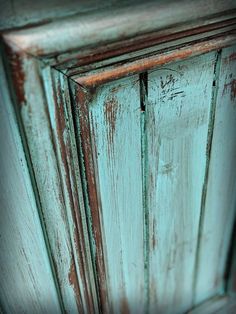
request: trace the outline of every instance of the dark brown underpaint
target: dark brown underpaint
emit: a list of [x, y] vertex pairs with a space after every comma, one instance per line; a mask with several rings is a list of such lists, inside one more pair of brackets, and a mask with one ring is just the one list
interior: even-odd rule
[[128, 304], [128, 301], [126, 297], [122, 297], [124, 298], [118, 301], [120, 301], [120, 313], [125, 314], [129, 314], [130, 312]]
[[92, 227], [93, 235], [96, 246], [96, 254], [95, 258], [98, 281], [99, 293], [102, 311], [104, 313], [109, 313], [109, 309], [108, 294], [106, 277], [105, 268], [103, 247], [102, 242], [102, 235], [100, 215], [100, 209], [99, 202], [96, 185], [96, 178], [94, 170], [94, 164], [92, 147], [91, 142], [91, 133], [89, 125], [89, 120], [88, 105], [91, 100], [91, 94], [87, 91], [78, 86], [76, 104], [80, 106], [75, 110], [79, 110], [79, 117], [82, 152], [86, 176], [87, 184], [87, 192], [91, 213], [92, 223]]
[[230, 95], [231, 101], [235, 101], [234, 100], [236, 96], [236, 79], [232, 79], [229, 83], [225, 83], [224, 85], [223, 94], [227, 93], [228, 91], [229, 89], [230, 91]]
[[229, 61], [233, 61], [236, 60], [236, 53], [232, 53], [229, 57]]
[[[80, 266], [80, 275], [83, 281], [83, 285], [85, 288], [85, 293], [86, 301], [89, 312], [93, 313], [95, 311], [94, 304], [92, 296], [89, 292], [90, 288], [88, 285], [87, 278], [88, 274], [86, 268], [86, 258], [84, 255], [86, 254], [84, 234], [80, 212], [78, 196], [77, 191], [73, 193], [72, 186], [76, 186], [74, 168], [70, 162], [73, 159], [72, 154], [72, 149], [70, 139], [68, 139], [68, 142], [65, 142], [63, 135], [64, 132], [68, 132], [65, 119], [66, 117], [64, 110], [64, 106], [61, 91], [61, 87], [59, 83], [56, 85], [54, 81], [54, 102], [56, 107], [55, 114], [56, 112], [56, 117], [57, 133], [60, 144], [60, 148], [61, 156], [64, 167], [66, 174], [66, 184], [69, 196], [69, 199], [71, 207], [71, 214], [72, 214], [75, 227], [74, 236], [73, 240], [75, 241], [78, 256], [77, 261]], [[82, 304], [78, 281], [77, 272], [74, 261], [74, 256], [73, 260], [69, 274], [69, 278], [73, 280], [69, 282], [71, 282], [73, 286], [76, 295], [79, 309], [82, 309]]]
[[68, 276], [69, 281], [71, 285], [72, 286], [76, 296], [76, 298], [78, 309], [79, 312], [83, 313], [83, 307], [81, 301], [80, 291], [78, 283], [78, 280], [76, 272], [75, 263], [73, 259], [70, 268], [70, 270]]
[[23, 65], [24, 59], [28, 57], [27, 56], [24, 52], [20, 51], [14, 51], [11, 47], [6, 44], [4, 48], [10, 64], [9, 65], [11, 69], [11, 78], [14, 88], [15, 94], [16, 92], [16, 97], [18, 105], [21, 106], [25, 104], [25, 94], [24, 90], [25, 76]]
[[109, 135], [109, 141], [112, 146], [113, 141], [114, 133], [115, 135], [116, 118], [118, 107], [118, 103], [115, 97], [114, 96], [112, 97], [106, 101], [104, 106], [105, 116], [107, 123], [110, 127], [108, 137]]
[[[56, 120], [57, 134], [60, 145], [61, 160], [62, 160], [66, 174], [66, 175], [65, 179], [70, 201], [71, 207], [73, 212], [74, 207], [72, 195], [71, 190], [70, 178], [69, 173], [69, 167], [67, 161], [67, 155], [65, 145], [63, 138], [63, 130], [64, 132], [66, 126], [65, 121], [65, 117], [63, 108], [63, 104], [62, 97], [60, 92], [60, 86], [54, 86], [54, 92], [53, 90], [54, 98]], [[74, 257], [73, 255], [70, 270], [68, 276], [71, 285], [73, 286], [74, 292], [76, 296], [76, 300], [78, 308], [78, 310], [83, 312], [83, 307], [80, 292], [77, 275], [75, 266]], [[63, 204], [65, 204], [64, 197], [62, 194], [62, 200]], [[65, 222], [67, 225], [67, 220], [65, 217]], [[62, 177], [61, 180], [63, 180]]]
[[200, 42], [192, 43], [191, 46], [185, 45], [174, 50], [158, 54], [147, 58], [143, 58], [137, 61], [127, 63], [127, 64], [118, 65], [117, 67], [108, 69], [105, 71], [96, 73], [88, 74], [82, 77], [77, 78], [76, 81], [83, 86], [90, 87], [95, 87], [101, 84], [124, 77], [150, 70], [154, 68], [171, 62], [185, 59], [189, 57], [194, 56], [216, 50], [229, 45], [236, 41], [236, 31], [231, 31], [233, 32], [228, 32], [222, 36], [217, 36], [207, 40]]

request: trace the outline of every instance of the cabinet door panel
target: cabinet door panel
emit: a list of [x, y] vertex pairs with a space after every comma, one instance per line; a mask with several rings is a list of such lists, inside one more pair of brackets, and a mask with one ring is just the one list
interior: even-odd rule
[[221, 62], [217, 77], [218, 79], [216, 93], [214, 101], [216, 102], [215, 117], [208, 178], [205, 206], [202, 225], [199, 258], [199, 267], [195, 302], [196, 304], [212, 296], [216, 293], [223, 293], [223, 281], [225, 266], [232, 229], [235, 212], [236, 196], [236, 169], [235, 165], [236, 151], [236, 143], [235, 139], [236, 129], [236, 56], [236, 46], [222, 50]]
[[149, 73], [148, 78], [147, 131], [147, 150], [146, 154], [147, 162], [147, 209], [149, 213], [149, 262], [150, 304], [152, 313], [182, 313], [191, 307], [193, 292], [195, 261], [197, 249], [199, 221], [201, 206], [201, 199], [205, 176], [207, 137], [211, 102], [212, 84], [214, 72], [215, 54], [211, 53], [168, 66]]
[[[93, 252], [97, 265], [97, 279], [104, 308], [118, 312], [128, 310], [135, 312], [144, 310], [149, 303], [149, 312], [172, 313], [174, 307], [177, 313], [182, 313], [191, 308], [195, 297], [195, 289], [204, 273], [198, 265], [204, 264], [204, 257], [201, 252], [203, 243], [201, 232], [204, 222], [201, 216], [204, 211], [210, 156], [210, 150], [212, 135], [212, 120], [214, 116], [214, 85], [219, 62], [218, 53], [210, 53], [184, 61], [171, 64], [141, 76], [141, 84], [138, 76], [111, 82], [98, 87], [93, 90], [82, 91], [81, 86], [77, 102], [79, 113], [77, 120], [80, 129], [82, 153], [84, 159], [85, 171], [84, 180], [87, 186], [88, 212], [94, 243]], [[217, 293], [218, 289], [213, 289], [213, 294]], [[210, 225], [210, 219], [205, 223]]]
[[[142, 178], [141, 135], [140, 121], [139, 78], [135, 77], [118, 81], [99, 87], [89, 104], [89, 117], [90, 133], [98, 201], [98, 209], [100, 217], [102, 243], [104, 254], [105, 272], [108, 297], [110, 303], [109, 308], [116, 312], [144, 313], [144, 239], [143, 230], [144, 226], [143, 213]], [[89, 186], [91, 184], [91, 177], [87, 176]], [[95, 233], [96, 226], [92, 226]], [[97, 255], [102, 254], [98, 250]]]

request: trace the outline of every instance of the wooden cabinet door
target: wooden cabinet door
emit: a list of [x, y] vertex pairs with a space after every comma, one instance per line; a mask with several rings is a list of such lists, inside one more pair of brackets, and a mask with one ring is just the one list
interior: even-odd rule
[[[140, 36], [137, 29], [139, 14], [135, 10], [132, 22], [124, 17], [124, 24], [118, 25], [112, 35], [100, 24], [100, 32], [94, 39], [88, 26], [77, 34], [76, 25], [82, 27], [77, 20], [65, 21], [65, 31], [57, 21], [52, 27], [43, 25], [35, 28], [9, 32], [4, 35], [4, 55], [7, 60], [8, 72], [19, 123], [38, 202], [38, 207], [48, 242], [62, 310], [71, 313], [184, 313], [211, 299], [225, 300], [229, 294], [229, 278], [235, 271], [229, 258], [235, 213], [236, 177], [234, 163], [236, 147], [233, 135], [236, 130], [235, 81], [235, 57], [236, 49], [235, 20], [232, 13], [206, 19], [204, 28], [197, 23], [172, 28], [173, 34], [166, 34], [159, 30], [155, 33]], [[121, 38], [124, 25], [129, 26], [131, 22], [129, 37]], [[99, 38], [104, 41], [104, 47], [99, 42]], [[145, 14], [143, 19], [150, 23]]]
[[[225, 76], [232, 82], [234, 74], [228, 72], [233, 66], [232, 56], [235, 47], [217, 52], [212, 52], [183, 61], [165, 65], [142, 74], [120, 79], [99, 85], [95, 90], [86, 90], [71, 82], [74, 98], [74, 108], [78, 142], [84, 173], [84, 183], [87, 193], [87, 204], [91, 217], [91, 232], [94, 237], [94, 258], [98, 266], [99, 289], [102, 297], [105, 290], [105, 306], [116, 312], [123, 312], [125, 308], [134, 313], [139, 311], [143, 313], [145, 306], [152, 313], [182, 313], [209, 298], [224, 293], [224, 272], [232, 230], [235, 208], [234, 193], [228, 192], [235, 187], [235, 176], [232, 158], [236, 150], [235, 142], [229, 140], [227, 145], [219, 144], [221, 138], [234, 133], [236, 126], [236, 114], [231, 103], [235, 101], [231, 93], [230, 100], [222, 100], [231, 90]], [[222, 181], [224, 175], [225, 189], [220, 191], [219, 200], [217, 196], [217, 183]], [[232, 175], [226, 175], [224, 158], [228, 160]], [[223, 118], [218, 103], [231, 118]], [[215, 160], [218, 160], [217, 170], [218, 176], [213, 173]], [[218, 155], [219, 145], [223, 151]], [[91, 79], [88, 75], [87, 81], [88, 85]], [[85, 79], [78, 77], [78, 82]], [[208, 204], [212, 202], [218, 205]]]

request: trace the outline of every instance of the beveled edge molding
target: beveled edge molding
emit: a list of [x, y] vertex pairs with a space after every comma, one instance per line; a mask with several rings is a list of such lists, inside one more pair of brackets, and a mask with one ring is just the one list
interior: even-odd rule
[[208, 25], [212, 23], [221, 22], [227, 19], [234, 18], [236, 13], [236, 5], [234, 1], [228, 0], [209, 1], [205, 0], [194, 1], [192, 0], [172, 1], [161, 3], [154, 1], [149, 1], [135, 5], [117, 7], [115, 5], [106, 10], [88, 13], [66, 18], [46, 24], [9, 32], [5, 35], [12, 43], [31, 54], [41, 56], [60, 54], [63, 52], [78, 50], [87, 47], [94, 47], [133, 38], [140, 35], [148, 34], [160, 31], [166, 36], [172, 33], [186, 30]]
[[184, 46], [179, 48], [175, 48], [172, 50], [154, 55], [150, 57], [142, 58], [141, 56], [139, 60], [129, 62], [109, 68], [109, 67], [100, 69], [100, 71], [85, 74], [80, 77], [74, 78], [75, 81], [84, 87], [93, 88], [97, 86], [108, 82], [114, 80], [131, 75], [147, 71], [171, 62], [177, 61], [192, 57], [215, 50], [217, 50], [228, 46], [236, 42], [236, 30], [231, 31], [233, 32], [229, 32], [211, 39], [206, 39], [203, 41], [192, 43], [185, 44]]
[[15, 45], [9, 44], [3, 37], [2, 49], [11, 95], [24, 144], [24, 150], [31, 175], [31, 179], [37, 201], [37, 205], [43, 228], [46, 243], [57, 290], [62, 312], [71, 313], [98, 313], [99, 307], [90, 246], [88, 235], [86, 217], [81, 186], [80, 172], [75, 141], [68, 82], [68, 77], [36, 57], [29, 54]]

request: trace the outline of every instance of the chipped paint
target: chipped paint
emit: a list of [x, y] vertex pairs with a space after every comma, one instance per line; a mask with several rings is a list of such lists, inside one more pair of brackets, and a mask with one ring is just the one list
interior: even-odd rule
[[215, 50], [222, 48], [222, 47], [227, 46], [236, 41], [236, 34], [233, 32], [229, 32], [224, 36], [219, 36], [215, 38], [206, 40], [199, 43], [192, 43], [191, 46], [185, 45], [175, 50], [166, 52], [149, 57], [142, 57], [140, 60], [122, 64], [113, 68], [109, 68], [105, 71], [96, 73], [88, 74], [84, 76], [76, 78], [76, 81], [83, 86], [91, 87], [95, 87], [101, 84], [127, 76], [143, 72], [168, 63], [184, 59]]
[[77, 299], [78, 311], [79, 311], [83, 312], [83, 308], [81, 303], [79, 301], [81, 298], [80, 291], [78, 283], [78, 280], [76, 272], [75, 264], [74, 260], [72, 260], [70, 268], [68, 275], [68, 279], [71, 286], [72, 286], [76, 296], [77, 296], [76, 301]]
[[120, 300], [119, 299], [120, 307], [120, 313], [124, 314], [128, 314], [130, 313], [128, 300], [126, 299], [128, 298], [124, 297]]
[[91, 236], [94, 241], [96, 246], [96, 250], [92, 253], [95, 260], [96, 270], [98, 278], [97, 282], [99, 289], [98, 293], [100, 298], [100, 305], [105, 314], [109, 312], [108, 307], [109, 303], [107, 297], [107, 285], [105, 267], [104, 258], [102, 237], [100, 217], [100, 207], [97, 192], [95, 172], [93, 162], [93, 155], [90, 136], [89, 115], [88, 107], [88, 103], [95, 92], [90, 94], [85, 90], [77, 86], [76, 95], [76, 103], [79, 107], [79, 121], [78, 121], [80, 130], [81, 142], [81, 153], [83, 157], [84, 167], [86, 175], [86, 186], [88, 193], [89, 208], [88, 209], [91, 214], [92, 225]]
[[22, 52], [18, 51], [14, 51], [11, 47], [7, 46], [5, 46], [5, 50], [7, 55], [9, 59], [10, 66], [12, 70], [11, 72], [11, 76], [15, 91], [19, 107], [20, 106], [22, 106], [26, 104], [25, 93], [24, 89], [25, 79], [24, 67], [24, 63], [25, 57], [27, 60], [27, 56]]
[[111, 145], [112, 145], [115, 132], [116, 122], [116, 116], [118, 111], [118, 107], [119, 105], [117, 99], [113, 96], [109, 97], [108, 98], [104, 104], [104, 110], [107, 123], [109, 127], [109, 141]]
[[230, 98], [233, 104], [234, 104], [234, 100], [236, 96], [236, 79], [232, 79], [229, 83], [225, 83], [224, 86], [222, 94], [222, 96], [228, 93], [229, 91], [230, 93]]

